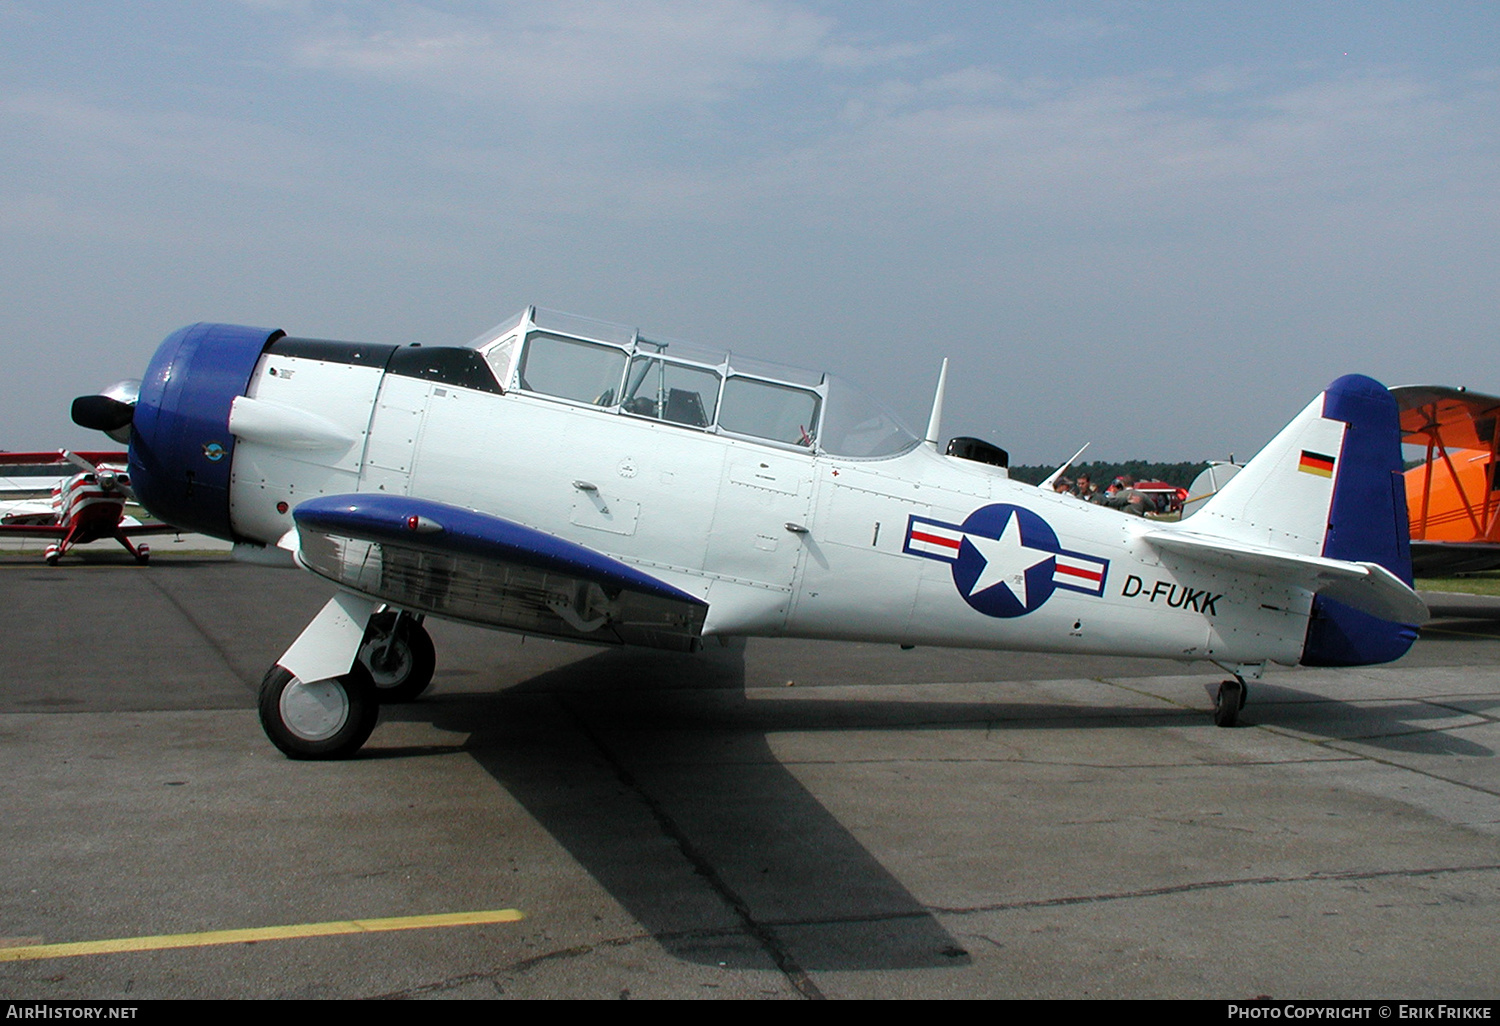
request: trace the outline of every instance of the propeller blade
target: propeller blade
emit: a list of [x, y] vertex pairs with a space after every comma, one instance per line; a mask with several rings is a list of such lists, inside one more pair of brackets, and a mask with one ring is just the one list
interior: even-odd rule
[[62, 453], [65, 459], [87, 473], [97, 473], [97, 466], [83, 457], [76, 453], [68, 450], [63, 450]]
[[119, 430], [130, 425], [133, 418], [134, 405], [103, 395], [91, 395], [76, 398], [72, 403], [71, 412], [72, 420], [79, 426], [108, 433]]

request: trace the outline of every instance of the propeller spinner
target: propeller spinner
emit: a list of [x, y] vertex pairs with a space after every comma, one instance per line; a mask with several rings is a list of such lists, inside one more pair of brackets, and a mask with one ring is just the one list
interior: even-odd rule
[[78, 397], [73, 402], [71, 410], [72, 421], [80, 426], [104, 432], [115, 441], [128, 445], [130, 439], [130, 430], [141, 384], [139, 380], [129, 379], [115, 383], [96, 395]]

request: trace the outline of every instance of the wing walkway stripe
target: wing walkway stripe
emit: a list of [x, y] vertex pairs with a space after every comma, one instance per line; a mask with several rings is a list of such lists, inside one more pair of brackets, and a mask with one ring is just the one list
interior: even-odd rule
[[525, 914], [513, 909], [389, 918], [367, 919], [206, 932], [0, 948], [0, 963], [89, 955], [199, 947], [261, 941], [511, 922], [522, 920]]

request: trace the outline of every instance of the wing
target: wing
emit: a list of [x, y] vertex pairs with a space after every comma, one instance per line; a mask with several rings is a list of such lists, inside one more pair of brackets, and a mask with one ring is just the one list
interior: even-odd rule
[[1500, 543], [1487, 542], [1427, 541], [1414, 539], [1411, 543], [1411, 550], [1414, 574], [1419, 577], [1435, 577], [1500, 569]]
[[[28, 453], [0, 452], [0, 467], [12, 468], [19, 467], [43, 467], [64, 468], [66, 473], [70, 475], [76, 472], [73, 462], [67, 458], [67, 449], [49, 452], [34, 452]], [[75, 450], [75, 454], [94, 464], [110, 463], [125, 464], [128, 453], [121, 451], [82, 452]]]
[[294, 508], [297, 559], [308, 569], [352, 591], [413, 611], [520, 632], [604, 644], [630, 644], [685, 651], [698, 647], [708, 603], [613, 558], [548, 533], [495, 516], [425, 499], [367, 493], [313, 498]]
[[[56, 486], [79, 472], [79, 466], [68, 458], [66, 449], [49, 452], [32, 452], [24, 453], [0, 452], [0, 499], [46, 498]], [[123, 465], [126, 459], [125, 452], [86, 452], [74, 454], [84, 457], [94, 464], [113, 462]]]
[[1500, 489], [1495, 466], [1496, 426], [1500, 413], [1500, 397], [1442, 386], [1400, 386], [1391, 390], [1398, 402], [1403, 443], [1426, 448], [1426, 462], [1410, 467], [1405, 474], [1414, 567], [1424, 574], [1488, 569], [1500, 565], [1495, 555], [1500, 543]]
[[1400, 413], [1400, 428], [1406, 444], [1426, 445], [1429, 440], [1450, 448], [1489, 450], [1493, 443], [1497, 415], [1500, 411], [1500, 398], [1457, 388], [1438, 386], [1415, 385], [1392, 387], [1389, 392], [1396, 398]]
[[7, 534], [62, 537], [67, 534], [67, 528], [61, 525], [42, 522], [44, 523], [0, 523], [0, 534]]
[[1275, 579], [1337, 600], [1362, 611], [1391, 622], [1420, 625], [1428, 620], [1428, 610], [1416, 593], [1390, 571], [1376, 563], [1352, 562], [1289, 552], [1181, 531], [1170, 532], [1157, 530], [1142, 536], [1152, 546], [1211, 566]]

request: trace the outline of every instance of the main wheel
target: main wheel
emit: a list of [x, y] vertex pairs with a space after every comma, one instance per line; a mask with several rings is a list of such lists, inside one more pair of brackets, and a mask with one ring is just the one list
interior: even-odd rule
[[374, 685], [367, 670], [357, 661], [346, 675], [306, 684], [279, 665], [273, 666], [262, 682], [259, 697], [259, 712], [262, 725], [271, 742], [291, 759], [338, 759], [352, 756], [368, 738], [376, 723], [378, 708]]
[[397, 613], [385, 612], [372, 617], [357, 660], [368, 670], [374, 684], [377, 699], [382, 705], [414, 701], [430, 685], [435, 669], [435, 650], [429, 634], [421, 623], [409, 617], [398, 618]]
[[1245, 687], [1238, 680], [1228, 680], [1221, 683], [1217, 691], [1214, 714], [1214, 721], [1217, 726], [1228, 728], [1236, 725], [1239, 712], [1245, 701]]

